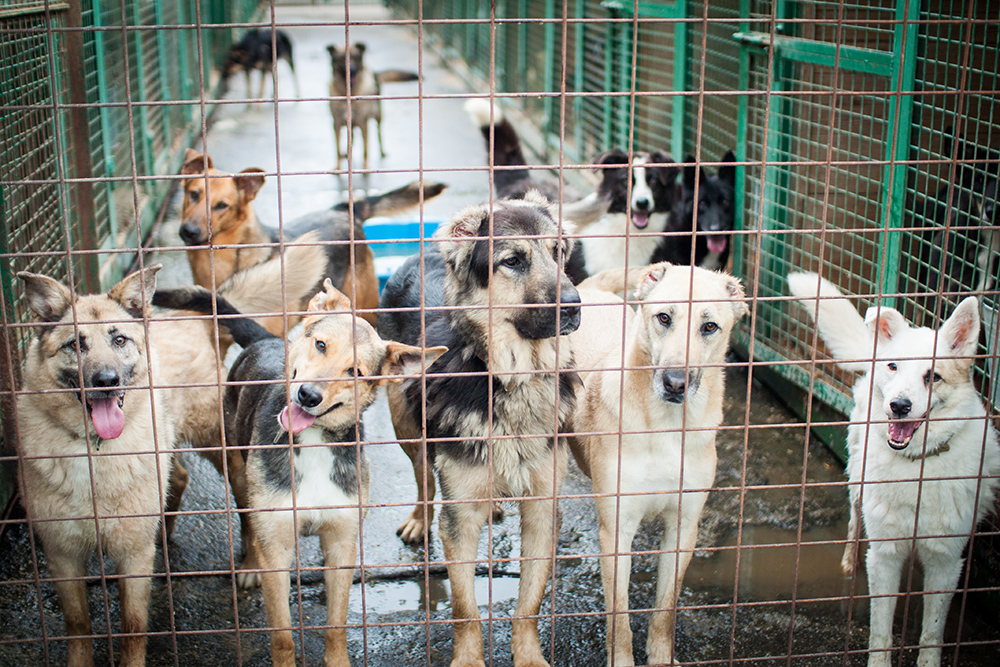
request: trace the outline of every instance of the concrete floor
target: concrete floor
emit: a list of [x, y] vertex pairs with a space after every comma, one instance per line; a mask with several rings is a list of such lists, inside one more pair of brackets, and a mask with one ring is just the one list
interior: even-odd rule
[[[866, 594], [865, 579], [845, 580], [838, 567], [847, 523], [843, 468], [765, 388], [748, 381], [745, 367], [734, 364], [728, 371], [727, 427], [719, 436], [719, 473], [702, 524], [698, 549], [683, 585], [677, 635], [677, 656], [686, 662], [748, 660], [749, 664], [822, 665], [863, 664], [861, 655], [844, 658], [844, 650], [861, 651], [867, 646], [866, 604], [844, 602], [843, 596]], [[486, 164], [481, 139], [455, 99], [384, 101], [386, 158], [371, 161], [378, 174], [333, 176], [332, 129], [326, 104], [318, 101], [225, 105], [208, 134], [207, 149], [219, 169], [236, 171], [252, 166], [276, 171], [280, 154], [281, 179], [269, 178], [256, 203], [259, 218], [272, 225], [342, 200], [347, 190], [383, 190], [415, 179], [417, 170], [450, 185], [445, 194], [424, 207], [425, 220], [444, 220], [462, 206], [488, 198], [487, 174], [468, 170]], [[364, 417], [373, 445], [366, 447], [372, 464], [371, 507], [363, 528], [360, 567], [351, 599], [349, 642], [355, 665], [447, 665], [452, 651], [448, 589], [436, 524], [428, 550], [404, 546], [394, 534], [417, 490], [406, 458], [395, 444], [386, 403], [381, 399]], [[149, 665], [269, 665], [266, 621], [260, 591], [234, 590], [232, 567], [239, 559], [238, 524], [226, 516], [226, 490], [215, 470], [196, 454], [180, 455], [193, 478], [174, 535], [163, 554], [153, 592]], [[562, 499], [557, 574], [542, 609], [542, 643], [557, 665], [604, 665], [604, 633], [595, 510], [589, 498]], [[63, 634], [62, 616], [51, 583], [35, 584], [30, 536], [22, 526], [5, 530], [0, 548], [0, 642], [0, 659], [0, 665], [64, 664], [65, 643], [40, 639]], [[491, 561], [492, 576], [477, 579], [489, 662], [500, 667], [510, 666], [510, 618], [517, 590], [517, 564], [503, 560], [519, 554], [517, 514], [513, 507], [481, 542], [480, 558]], [[343, 28], [306, 25], [290, 28], [304, 98], [325, 96], [329, 72], [325, 44], [345, 42]], [[417, 66], [418, 52], [414, 29], [404, 26], [351, 26], [351, 39], [368, 43], [368, 64], [375, 69]], [[293, 581], [292, 614], [308, 627], [323, 624], [325, 599], [319, 571], [309, 570]], [[191, 281], [174, 214], [158, 234], [164, 284]], [[89, 600], [97, 634], [119, 627], [115, 584], [102, 586], [96, 561]], [[422, 57], [424, 95], [473, 92], [427, 50]], [[655, 588], [655, 559], [648, 555], [634, 559], [632, 609], [650, 608]], [[980, 622], [973, 606], [965, 615], [962, 642], [997, 641], [997, 630]], [[279, 21], [338, 20], [336, 8], [281, 8]], [[996, 665], [996, 644], [983, 648], [962, 646], [958, 665]], [[311, 665], [322, 660], [322, 631], [307, 628], [296, 640]], [[587, 481], [572, 464], [563, 490], [569, 496], [588, 493]], [[320, 565], [316, 537], [300, 541], [302, 567]], [[646, 613], [634, 618], [636, 658], [644, 658]], [[658, 528], [649, 524], [636, 540], [636, 550], [656, 549]], [[352, 9], [352, 20], [389, 18], [380, 8]], [[386, 86], [386, 95], [416, 95], [419, 87], [411, 83]], [[109, 664], [107, 639], [96, 641], [97, 664]], [[243, 80], [236, 78], [228, 98], [243, 97]], [[282, 65], [279, 85], [284, 95], [292, 91]], [[38, 553], [39, 573], [46, 577], [45, 557]], [[908, 637], [915, 640], [911, 604]], [[946, 639], [956, 638], [954, 617]]]

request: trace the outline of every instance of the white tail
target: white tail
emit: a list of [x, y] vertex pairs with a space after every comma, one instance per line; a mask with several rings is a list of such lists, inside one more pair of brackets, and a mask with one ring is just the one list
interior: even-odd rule
[[[873, 339], [862, 317], [856, 309], [833, 284], [814, 273], [791, 273], [787, 278], [791, 294], [799, 299], [811, 318], [815, 320], [820, 334], [834, 358], [840, 360], [854, 360], [863, 359], [872, 355], [873, 347]], [[870, 368], [870, 363], [854, 361], [837, 364], [845, 369], [864, 372]]]

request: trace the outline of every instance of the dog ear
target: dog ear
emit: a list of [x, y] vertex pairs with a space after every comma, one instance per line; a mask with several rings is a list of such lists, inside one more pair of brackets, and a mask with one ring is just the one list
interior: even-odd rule
[[638, 281], [634, 294], [636, 299], [640, 300], [644, 300], [648, 295], [658, 284], [666, 272], [672, 265], [670, 262], [660, 262], [662, 263], [652, 264], [644, 269]]
[[248, 168], [233, 176], [233, 179], [242, 195], [245, 202], [251, 201], [255, 198], [265, 181], [265, 170], [258, 168]]
[[24, 284], [26, 300], [29, 308], [38, 322], [55, 322], [59, 320], [70, 306], [73, 300], [71, 290], [57, 280], [45, 275], [22, 271], [17, 274]]
[[[696, 159], [693, 155], [689, 154], [684, 159], [685, 165], [683, 168], [683, 187], [688, 191], [693, 191], [695, 186], [696, 178], [698, 171], [698, 167], [695, 165]], [[703, 172], [701, 177], [704, 177]]]
[[152, 299], [156, 286], [156, 273], [162, 268], [162, 264], [154, 264], [127, 276], [109, 290], [108, 297], [118, 303], [133, 317], [140, 318], [146, 311]]
[[877, 338], [879, 342], [884, 343], [889, 342], [902, 331], [909, 327], [904, 317], [894, 308], [882, 307], [872, 307], [867, 310], [865, 317], [865, 322], [871, 334]]
[[336, 45], [330, 44], [332, 45], [327, 45], [326, 49], [331, 57], [336, 57], [339, 52], [339, 51]]
[[323, 290], [319, 292], [311, 298], [307, 307], [307, 312], [314, 313], [336, 311], [351, 311], [351, 302], [346, 296], [334, 287], [330, 278], [325, 278], [323, 285]]
[[203, 174], [213, 167], [213, 163], [210, 157], [188, 147], [185, 152], [184, 161], [181, 168], [181, 175], [186, 175]]
[[480, 235], [480, 231], [489, 218], [490, 213], [487, 205], [473, 205], [461, 210], [447, 222], [440, 226], [436, 232], [435, 237], [444, 240], [438, 245], [441, 253], [446, 262], [453, 270], [461, 272], [467, 269], [468, 259], [474, 248], [474, 243], [471, 239]]
[[727, 273], [719, 274], [724, 278], [726, 289], [732, 302], [731, 305], [733, 309], [735, 318], [738, 320], [751, 312], [746, 302], [746, 296], [741, 281], [737, 278]]
[[359, 56], [363, 55], [367, 48], [365, 42], [357, 42], [353, 45]]
[[736, 168], [733, 164], [735, 161], [735, 156], [732, 150], [728, 150], [722, 157], [720, 161], [724, 163], [718, 170], [718, 177], [731, 185], [735, 185], [736, 173]]
[[668, 153], [658, 150], [654, 150], [650, 155], [650, 163], [664, 165], [656, 169], [658, 180], [665, 186], [670, 186], [675, 182], [679, 170], [672, 156]]
[[381, 385], [391, 382], [401, 382], [404, 376], [418, 375], [428, 367], [439, 357], [449, 350], [444, 346], [425, 348], [406, 345], [387, 340], [385, 353], [380, 374], [384, 377], [377, 382]]
[[970, 296], [962, 301], [948, 320], [944, 323], [939, 331], [939, 341], [943, 341], [946, 347], [946, 355], [969, 359], [976, 354], [979, 342], [980, 322], [978, 299]]
[[[595, 164], [600, 165], [628, 165], [628, 154], [620, 149], [614, 148], [598, 156], [595, 161]], [[598, 172], [602, 172], [605, 170], [597, 169]]]

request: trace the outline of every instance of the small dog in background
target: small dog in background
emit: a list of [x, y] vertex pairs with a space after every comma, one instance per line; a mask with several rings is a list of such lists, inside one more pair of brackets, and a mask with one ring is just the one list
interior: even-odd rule
[[848, 575], [855, 572], [861, 521], [870, 540], [866, 560], [871, 601], [868, 667], [888, 667], [892, 661], [892, 626], [903, 567], [913, 552], [923, 568], [924, 591], [937, 591], [923, 594], [923, 619], [917, 665], [927, 667], [940, 665], [946, 617], [964, 564], [963, 552], [975, 527], [995, 506], [1000, 480], [1000, 446], [997, 433], [971, 379], [973, 356], [977, 353], [980, 329], [978, 299], [966, 297], [939, 330], [911, 327], [896, 309], [870, 307], [864, 319], [836, 287], [812, 273], [789, 274], [789, 289], [815, 320], [821, 337], [842, 368], [864, 372], [853, 389], [854, 406], [848, 430], [848, 469], [851, 512], [843, 568]]
[[301, 97], [299, 84], [295, 70], [292, 43], [287, 34], [281, 30], [254, 29], [247, 32], [240, 41], [230, 47], [222, 66], [222, 77], [227, 80], [236, 72], [243, 71], [246, 78], [246, 96], [251, 97], [251, 71], [256, 70], [261, 72], [261, 78], [258, 99], [263, 97], [265, 80], [269, 74], [272, 79], [272, 88], [277, 90], [274, 80], [274, 70], [278, 61], [283, 59], [288, 65], [292, 73], [296, 97]]
[[[668, 261], [674, 264], [693, 265], [710, 270], [725, 270], [730, 252], [730, 239], [735, 223], [735, 187], [736, 169], [731, 163], [735, 162], [735, 154], [728, 150], [719, 161], [723, 163], [714, 175], [697, 166], [695, 156], [686, 156], [681, 185], [681, 198], [676, 204], [668, 229], [672, 233], [663, 240], [659, 249], [654, 255], [655, 261]], [[696, 182], [698, 198], [695, 203]]]
[[327, 607], [324, 665], [349, 667], [346, 624], [359, 530], [369, 495], [369, 470], [367, 458], [360, 444], [365, 438], [359, 416], [374, 402], [378, 388], [402, 375], [418, 374], [447, 348], [422, 349], [380, 339], [372, 326], [351, 314], [351, 302], [326, 279], [323, 290], [309, 300], [303, 335], [288, 345], [286, 369], [286, 342], [247, 321], [224, 320], [244, 350], [231, 367], [225, 395], [226, 433], [229, 447], [241, 447], [246, 459], [246, 477], [251, 508], [265, 511], [248, 513], [259, 564], [268, 623], [271, 627], [271, 653], [274, 666], [294, 667], [296, 661], [289, 604], [290, 569], [295, 553], [295, 535], [319, 535], [324, 558]]
[[[355, 128], [360, 129], [363, 148], [363, 167], [368, 170], [369, 160], [368, 128], [370, 119], [375, 121], [380, 154], [382, 158], [386, 157], [381, 132], [381, 85], [387, 83], [417, 81], [420, 77], [414, 72], [399, 70], [372, 71], [363, 64], [367, 45], [363, 43], [358, 42], [343, 48], [333, 45], [327, 47], [331, 62], [332, 74], [329, 90], [331, 99], [330, 106], [333, 122], [337, 161], [336, 168], [340, 170], [343, 158], [347, 155], [347, 148], [341, 151], [340, 138], [343, 128], [352, 134]], [[368, 97], [372, 99], [354, 99], [358, 97]]]
[[[569, 336], [584, 385], [573, 418], [575, 431], [604, 434], [569, 438], [571, 450], [581, 470], [592, 479], [599, 519], [601, 570], [607, 612], [607, 665], [633, 665], [632, 635], [628, 610], [632, 543], [643, 518], [658, 517], [663, 523], [654, 611], [648, 628], [647, 651], [650, 664], [673, 665], [677, 595], [696, 545], [700, 517], [716, 472], [716, 435], [723, 418], [725, 363], [731, 330], [748, 311], [741, 283], [732, 276], [695, 267], [659, 263], [642, 269], [610, 270], [585, 281], [578, 287], [582, 301], [580, 328]], [[635, 284], [636, 313], [612, 293], [600, 291], [603, 284], [622, 286]], [[624, 341], [619, 327], [607, 324], [625, 319]]]

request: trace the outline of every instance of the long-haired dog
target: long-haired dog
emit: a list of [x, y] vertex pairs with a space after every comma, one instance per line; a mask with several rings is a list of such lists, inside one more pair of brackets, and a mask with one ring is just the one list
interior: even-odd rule
[[964, 550], [978, 522], [994, 509], [1000, 481], [1000, 447], [997, 433], [970, 378], [981, 329], [977, 298], [966, 297], [939, 330], [911, 327], [899, 312], [891, 308], [870, 308], [864, 319], [838, 289], [813, 273], [796, 273], [788, 276], [791, 293], [800, 299], [815, 321], [827, 349], [843, 368], [864, 372], [853, 388], [854, 405], [848, 431], [848, 468], [851, 515], [843, 568], [848, 575], [855, 571], [861, 520], [869, 540], [866, 564], [871, 602], [869, 667], [886, 667], [891, 663], [892, 625], [903, 565], [914, 553], [924, 572], [923, 617], [918, 666], [940, 665], [946, 616], [962, 570]]
[[483, 134], [488, 154], [492, 151], [493, 180], [498, 198], [519, 198], [527, 191], [538, 189], [553, 203], [560, 201], [561, 190], [564, 199], [561, 211], [562, 218], [575, 222], [586, 235], [582, 237], [566, 270], [575, 282], [608, 269], [645, 266], [654, 261], [663, 241], [662, 233], [669, 229], [675, 205], [677, 168], [672, 157], [663, 151], [629, 153], [614, 148], [596, 159], [601, 179], [595, 192], [581, 199], [559, 181], [533, 176], [527, 167], [518, 132], [497, 106], [491, 106], [487, 99], [475, 98], [468, 101], [464, 107]]
[[[583, 302], [580, 329], [569, 337], [585, 384], [574, 418], [575, 431], [589, 435], [570, 437], [571, 449], [580, 468], [592, 479], [598, 512], [602, 578], [607, 610], [607, 665], [633, 665], [628, 598], [632, 543], [642, 519], [655, 516], [663, 521], [655, 602], [647, 639], [648, 664], [673, 664], [677, 596], [696, 545], [699, 520], [716, 472], [716, 432], [723, 418], [725, 358], [732, 329], [748, 309], [740, 282], [727, 274], [662, 262], [640, 270], [634, 295], [639, 304], [636, 312], [612, 294], [590, 289], [605, 280], [625, 284], [624, 271], [614, 270], [579, 285]], [[625, 318], [624, 338], [618, 323]]]
[[[368, 127], [371, 120], [375, 121], [380, 154], [382, 158], [386, 157], [381, 134], [381, 87], [384, 83], [417, 81], [420, 77], [414, 72], [399, 70], [389, 70], [374, 72], [365, 66], [364, 57], [367, 49], [365, 43], [355, 42], [349, 47], [328, 46], [327, 50], [331, 60], [332, 76], [329, 89], [331, 99], [330, 106], [333, 123], [337, 161], [336, 168], [340, 168], [347, 151], [341, 151], [340, 136], [345, 129], [352, 135], [355, 128], [361, 132], [363, 151], [363, 166], [366, 170], [369, 165]], [[366, 99], [351, 99], [359, 96]]]
[[68, 287], [50, 277], [26, 272], [19, 273], [37, 328], [24, 360], [23, 392], [17, 399], [17, 418], [22, 456], [20, 491], [33, 526], [41, 540], [65, 618], [69, 666], [93, 665], [93, 646], [90, 638], [72, 638], [92, 634], [85, 579], [88, 558], [97, 548], [116, 563], [121, 607], [120, 665], [138, 666], [145, 663], [148, 610], [158, 531], [168, 488], [177, 419], [167, 390], [152, 387], [160, 377], [160, 356], [155, 342], [147, 340], [143, 318], [148, 316], [158, 264], [129, 275], [104, 294], [75, 296]]
[[397, 391], [390, 387], [390, 406], [396, 431], [415, 463], [422, 503], [401, 530], [406, 538], [422, 537], [431, 517], [422, 505], [434, 497], [433, 481], [423, 478], [420, 425], [426, 423], [427, 455], [436, 470], [444, 498], [441, 531], [450, 582], [454, 627], [453, 667], [483, 665], [482, 635], [474, 586], [477, 545], [495, 498], [520, 498], [522, 560], [519, 594], [512, 627], [514, 662], [519, 665], [547, 665], [539, 643], [537, 618], [554, 548], [554, 502], [564, 476], [567, 453], [561, 433], [572, 412], [578, 378], [572, 370], [572, 355], [565, 336], [579, 326], [579, 296], [562, 269], [572, 243], [565, 239], [546, 199], [530, 192], [521, 200], [501, 200], [490, 206], [471, 206], [440, 227], [436, 235], [440, 249], [411, 258], [387, 283], [378, 324], [381, 336], [412, 344], [443, 345], [450, 349], [431, 366], [425, 380], [405, 380]]
[[443, 352], [444, 348], [423, 349], [382, 340], [368, 322], [352, 316], [350, 301], [326, 280], [323, 289], [310, 300], [302, 336], [287, 345], [288, 364], [286, 368], [286, 342], [247, 321], [225, 320], [244, 349], [230, 371], [225, 397], [228, 444], [244, 451], [250, 508], [267, 511], [249, 513], [261, 574], [274, 665], [293, 667], [295, 663], [289, 604], [289, 569], [295, 554], [296, 535], [319, 535], [324, 558], [327, 595], [326, 665], [348, 667], [346, 620], [360, 525], [366, 508], [369, 486], [368, 462], [360, 443], [364, 440], [363, 423], [357, 419], [375, 400], [378, 387], [403, 375], [416, 373]]
[[[277, 257], [278, 230], [267, 229], [259, 221], [251, 204], [264, 183], [263, 169], [250, 168], [234, 175], [214, 169], [212, 158], [188, 148], [180, 173], [185, 176], [180, 235], [184, 243], [191, 247], [187, 252], [195, 284], [210, 289], [223, 283], [234, 273]], [[308, 214], [287, 224], [283, 230], [287, 239], [297, 239], [307, 232], [316, 232], [327, 253], [328, 263], [327, 275], [337, 289], [351, 298], [365, 319], [374, 324], [379, 295], [372, 253], [365, 241], [363, 222], [371, 217], [387, 215], [412, 208], [442, 192], [446, 186], [439, 183], [416, 181], [400, 188], [355, 202]], [[265, 326], [273, 333], [280, 333], [283, 324], [279, 319]]]

